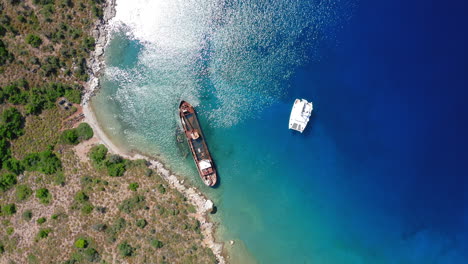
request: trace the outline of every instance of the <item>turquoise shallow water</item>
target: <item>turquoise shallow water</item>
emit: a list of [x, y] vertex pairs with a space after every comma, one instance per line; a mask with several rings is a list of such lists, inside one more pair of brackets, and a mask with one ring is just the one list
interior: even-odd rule
[[[260, 263], [388, 264], [399, 263], [468, 263], [466, 183], [463, 179], [463, 139], [456, 136], [462, 129], [448, 105], [461, 109], [462, 102], [440, 87], [447, 87], [428, 77], [453, 74], [431, 66], [446, 63], [435, 60], [449, 56], [423, 56], [438, 53], [441, 42], [430, 46], [432, 34], [425, 35], [427, 17], [431, 10], [421, 11], [421, 5], [391, 2], [362, 1], [355, 15], [348, 1], [135, 1], [118, 0], [117, 17], [112, 23], [115, 29], [106, 52], [107, 67], [101, 80], [102, 88], [92, 101], [98, 120], [113, 140], [128, 150], [134, 149], [159, 158], [173, 171], [183, 176], [214, 200], [219, 209], [214, 218], [222, 223], [217, 234], [222, 240], [237, 240], [233, 248], [234, 263], [246, 263], [245, 257]], [[218, 188], [212, 189], [202, 186], [191, 158], [182, 158], [176, 145], [175, 132], [178, 123], [177, 108], [180, 100], [186, 100], [195, 105], [211, 151], [217, 165], [221, 182]], [[314, 100], [314, 114], [304, 134], [294, 133], [286, 128], [292, 102], [299, 97]], [[342, 21], [353, 14], [349, 24]], [[392, 17], [397, 15], [401, 19], [397, 24]]]

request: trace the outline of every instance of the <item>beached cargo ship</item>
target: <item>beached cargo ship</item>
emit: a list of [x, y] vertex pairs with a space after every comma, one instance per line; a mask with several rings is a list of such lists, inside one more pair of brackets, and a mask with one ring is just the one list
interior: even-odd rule
[[181, 121], [189, 147], [191, 151], [197, 168], [200, 176], [203, 181], [206, 185], [211, 187], [217, 184], [217, 175], [214, 163], [209, 151], [197, 117], [195, 110], [189, 103], [182, 101], [179, 107], [179, 114]]

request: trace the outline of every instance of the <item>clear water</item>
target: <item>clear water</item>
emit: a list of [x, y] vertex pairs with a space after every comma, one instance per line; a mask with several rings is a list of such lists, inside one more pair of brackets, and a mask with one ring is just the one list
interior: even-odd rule
[[[418, 4], [360, 2], [356, 9], [354, 3], [345, 1], [245, 1], [133, 1], [117, 0], [117, 16], [112, 22], [114, 30], [106, 54], [107, 63], [100, 93], [92, 101], [98, 120], [116, 143], [129, 150], [137, 150], [159, 158], [172, 170], [186, 178], [214, 200], [219, 209], [215, 218], [222, 223], [217, 233], [221, 240], [237, 240], [234, 246], [228, 246], [235, 263], [324, 263], [328, 264], [381, 263], [468, 263], [466, 183], [461, 177], [466, 170], [458, 161], [465, 155], [453, 144], [435, 144], [429, 148], [427, 144], [456, 128], [451, 119], [443, 119], [446, 130], [437, 135], [434, 122], [441, 121], [429, 108], [439, 90], [430, 88], [433, 81], [425, 77], [433, 68], [426, 66], [414, 72], [419, 56], [400, 48], [419, 50], [412, 42], [423, 43], [426, 35], [407, 37], [406, 32], [416, 32], [426, 12], [407, 14], [407, 8], [417, 11]], [[217, 165], [221, 184], [213, 190], [202, 186], [191, 157], [183, 158], [176, 145], [175, 132], [178, 123], [177, 108], [180, 100], [186, 100], [195, 105], [211, 151]], [[313, 100], [315, 107], [312, 119], [303, 135], [286, 129], [292, 103], [297, 96]], [[395, 22], [389, 10], [399, 15], [400, 22]], [[406, 37], [407, 45], [398, 40]]]

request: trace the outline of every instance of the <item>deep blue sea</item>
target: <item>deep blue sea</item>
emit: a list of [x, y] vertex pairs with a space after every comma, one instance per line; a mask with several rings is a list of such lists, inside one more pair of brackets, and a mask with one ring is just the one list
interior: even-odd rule
[[[221, 223], [217, 233], [220, 240], [236, 240], [234, 246], [226, 245], [233, 263], [402, 264], [468, 264], [468, 134], [466, 101], [468, 97], [468, 36], [463, 24], [467, 4], [417, 0], [377, 1], [224, 1], [220, 7], [218, 1], [136, 1], [117, 0], [116, 30], [106, 51], [107, 63], [101, 90], [92, 103], [105, 130], [118, 143], [128, 149], [136, 149], [162, 159], [171, 170], [186, 178], [216, 202], [219, 211], [213, 218]], [[176, 147], [174, 132], [178, 125], [177, 106], [181, 98], [195, 104], [222, 182], [213, 190], [202, 186], [191, 158], [183, 158]], [[287, 130], [289, 114], [295, 97], [314, 101], [314, 113], [304, 134]]]

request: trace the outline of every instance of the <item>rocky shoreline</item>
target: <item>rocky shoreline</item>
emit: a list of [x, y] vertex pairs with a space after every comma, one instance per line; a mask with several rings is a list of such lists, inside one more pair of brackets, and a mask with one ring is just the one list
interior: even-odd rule
[[107, 44], [110, 31], [109, 22], [115, 15], [115, 10], [116, 0], [107, 0], [104, 7], [104, 12], [103, 19], [96, 22], [92, 34], [96, 41], [96, 46], [94, 51], [88, 61], [90, 79], [86, 85], [82, 103], [85, 116], [84, 121], [91, 125], [99, 141], [107, 147], [110, 151], [129, 159], [146, 159], [150, 164], [150, 168], [155, 169], [168, 184], [183, 194], [196, 209], [194, 216], [200, 223], [201, 231], [204, 237], [203, 244], [212, 250], [218, 260], [218, 263], [222, 264], [227, 263], [223, 254], [223, 243], [219, 243], [215, 241], [214, 234], [216, 229], [215, 224], [209, 221], [207, 217], [214, 207], [213, 202], [205, 197], [200, 191], [193, 187], [187, 187], [179, 180], [177, 176], [171, 173], [160, 161], [138, 154], [129, 154], [124, 152], [115, 145], [111, 141], [100, 127], [88, 102], [99, 88], [99, 76], [104, 66], [104, 51]]

